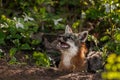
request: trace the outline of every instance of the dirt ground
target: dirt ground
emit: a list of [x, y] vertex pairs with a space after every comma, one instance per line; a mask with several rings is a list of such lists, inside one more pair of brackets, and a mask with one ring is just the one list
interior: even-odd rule
[[[7, 64], [7, 61], [1, 60], [0, 61], [0, 80], [102, 80], [101, 75], [100, 73], [96, 73], [80, 72], [71, 72], [73, 73], [62, 72], [60, 71], [56, 68], [51, 67], [49, 68], [40, 67], [27, 65], [23, 65], [19, 64], [15, 65], [11, 65]], [[20, 57], [19, 54], [17, 59], [21, 58]], [[8, 53], [7, 51], [9, 50], [4, 51], [7, 53]]]
[[53, 67], [49, 68], [46, 68], [33, 66], [23, 65], [13, 65], [1, 64], [0, 67], [0, 80], [102, 80], [100, 74], [101, 73], [96, 73], [92, 74], [94, 73], [80, 72], [76, 72], [68, 73], [59, 71], [57, 68], [51, 68]]

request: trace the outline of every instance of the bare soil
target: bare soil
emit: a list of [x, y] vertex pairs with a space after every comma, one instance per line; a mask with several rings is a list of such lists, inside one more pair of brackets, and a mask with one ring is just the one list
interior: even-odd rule
[[24, 65], [9, 65], [4, 63], [0, 61], [1, 62], [0, 65], [0, 80], [102, 80], [101, 77], [100, 73], [96, 73], [92, 74], [94, 73], [82, 72], [71, 72], [73, 73], [63, 72], [60, 71], [56, 68], [51, 68], [53, 67], [47, 68], [34, 66]]

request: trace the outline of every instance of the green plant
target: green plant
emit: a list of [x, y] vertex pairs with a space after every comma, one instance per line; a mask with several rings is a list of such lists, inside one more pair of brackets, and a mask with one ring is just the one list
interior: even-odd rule
[[119, 74], [120, 76], [120, 55], [115, 55], [117, 54], [113, 53], [109, 55], [107, 59], [107, 64], [105, 66], [106, 72], [105, 70], [102, 74], [103, 79], [108, 80], [119, 80], [120, 78]]
[[115, 29], [110, 29], [106, 31], [106, 35], [101, 38], [100, 41], [102, 42], [106, 42], [103, 47], [103, 50], [108, 52], [109, 53], [114, 52], [112, 53], [120, 54], [119, 51], [120, 53], [120, 41], [119, 43], [120, 39], [120, 36], [119, 38], [120, 34], [120, 29], [118, 28], [113, 28]]
[[9, 52], [10, 58], [9, 64], [10, 62], [10, 64], [14, 64], [18, 63], [16, 58], [14, 57], [16, 56], [14, 56], [17, 51], [17, 48], [11, 48]]
[[[101, 38], [100, 40], [101, 42], [105, 42], [104, 46], [103, 47], [103, 51], [104, 55], [103, 53], [104, 57], [108, 56], [107, 57], [107, 59], [105, 57], [105, 62], [106, 60], [107, 62], [105, 65], [105, 70], [102, 74], [103, 79], [115, 80], [119, 80], [120, 78], [119, 76], [120, 74], [119, 70], [120, 72], [120, 36], [119, 38], [120, 34], [120, 29], [115, 26], [117, 25], [112, 25], [112, 27], [108, 29], [107, 28], [106, 35]], [[113, 54], [110, 54], [111, 53]]]
[[35, 64], [39, 66], [49, 67], [50, 65], [50, 61], [46, 54], [44, 53], [38, 52], [34, 52], [33, 55], [33, 59], [35, 60]]
[[37, 32], [38, 28], [38, 26], [34, 20], [34, 19], [30, 17], [25, 14], [26, 15], [22, 18], [18, 18], [14, 17], [14, 19], [10, 19], [6, 17], [3, 15], [2, 14], [2, 19], [4, 22], [5, 23], [1, 24], [1, 28], [0, 31], [1, 29], [0, 36], [1, 34], [0, 41], [1, 39], [1, 44], [5, 44], [5, 40], [7, 44], [7, 41], [12, 43], [13, 45], [14, 43], [14, 46], [20, 49], [30, 49], [29, 45], [30, 43], [31, 34]]
[[16, 53], [21, 50], [32, 50], [35, 48], [31, 45], [37, 45], [41, 42], [37, 40], [32, 40], [31, 37], [32, 34], [36, 32], [37, 32], [38, 28], [38, 24], [34, 21], [34, 19], [30, 17], [26, 14], [24, 14], [23, 17], [19, 18], [14, 17], [13, 19], [8, 18], [4, 15], [1, 16], [1, 20], [4, 22], [1, 24], [0, 33], [0, 44], [3, 46], [12, 46], [12, 47], [9, 52], [11, 58], [10, 63], [12, 63], [16, 62], [17, 59], [14, 57], [15, 53]]

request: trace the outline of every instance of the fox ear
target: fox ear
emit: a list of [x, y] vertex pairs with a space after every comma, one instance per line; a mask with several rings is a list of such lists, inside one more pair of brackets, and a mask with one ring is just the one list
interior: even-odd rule
[[72, 33], [72, 29], [68, 26], [70, 25], [66, 25], [65, 32], [66, 33]]
[[85, 42], [87, 40], [88, 32], [89, 31], [84, 31], [80, 33], [79, 34], [78, 36], [81, 41], [81, 42]]

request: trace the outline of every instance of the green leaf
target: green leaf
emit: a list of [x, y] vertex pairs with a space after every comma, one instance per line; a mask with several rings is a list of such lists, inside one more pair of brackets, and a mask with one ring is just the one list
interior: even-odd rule
[[20, 46], [20, 42], [19, 39], [15, 39], [14, 41], [13, 39], [13, 42], [17, 48], [18, 47]]
[[32, 43], [32, 45], [38, 45], [40, 42], [40, 40], [33, 40]]
[[54, 26], [54, 28], [55, 30], [64, 29], [64, 25], [62, 24], [58, 24]]
[[4, 33], [0, 31], [0, 39], [3, 38], [5, 38], [5, 34]]
[[10, 33], [10, 34], [15, 35], [17, 32], [15, 28], [16, 27], [9, 27], [8, 29]]
[[5, 44], [4, 38], [3, 38], [1, 39], [0, 40], [0, 44]]
[[117, 44], [116, 48], [115, 53], [120, 54], [120, 44]]
[[13, 64], [17, 63], [17, 59], [13, 56], [9, 62], [9, 64]]
[[0, 51], [0, 58], [4, 56], [4, 55], [3, 51]]
[[5, 34], [4, 33], [0, 31], [0, 44], [5, 44], [4, 40], [5, 38]]
[[50, 65], [50, 61], [46, 54], [39, 52], [34, 52], [33, 54], [33, 58], [35, 61], [36, 65], [47, 67], [51, 66]]
[[30, 50], [31, 48], [29, 44], [27, 43], [23, 44], [21, 46], [22, 51], [23, 50]]
[[78, 29], [77, 28], [80, 24], [80, 20], [79, 20], [75, 22], [74, 22], [72, 26], [74, 29]]
[[15, 34], [14, 38], [21, 39], [23, 37], [19, 34]]
[[116, 33], [114, 36], [115, 40], [120, 41], [120, 33]]
[[9, 52], [10, 52], [10, 56], [13, 57], [17, 51], [17, 48], [11, 48]]
[[106, 41], [110, 39], [110, 37], [108, 36], [104, 36], [99, 40], [102, 41]]
[[35, 1], [39, 4], [42, 4], [45, 0], [37, 0]]
[[106, 48], [110, 51], [115, 51], [116, 45], [113, 41], [108, 41], [110, 42], [107, 42], [105, 46], [106, 46]]

